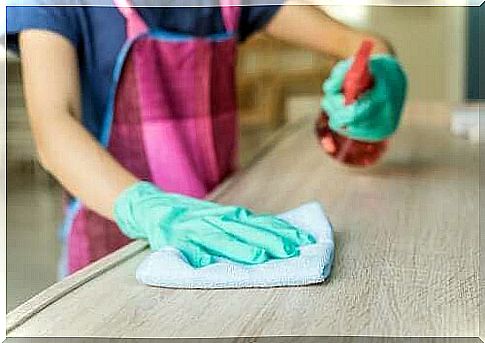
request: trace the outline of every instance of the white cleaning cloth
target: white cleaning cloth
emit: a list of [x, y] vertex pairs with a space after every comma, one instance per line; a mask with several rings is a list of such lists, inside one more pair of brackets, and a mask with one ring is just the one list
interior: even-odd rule
[[195, 288], [200, 289], [266, 287], [308, 285], [322, 282], [329, 276], [334, 254], [334, 244], [332, 227], [319, 203], [312, 202], [277, 216], [296, 226], [313, 234], [317, 241], [316, 244], [301, 247], [300, 255], [291, 259], [273, 260], [257, 265], [243, 265], [221, 259], [216, 263], [205, 267], [196, 269], [190, 266], [176, 249], [168, 248], [152, 253], [144, 259], [137, 269], [136, 274], [137, 279], [142, 283], [153, 286], [173, 288]]

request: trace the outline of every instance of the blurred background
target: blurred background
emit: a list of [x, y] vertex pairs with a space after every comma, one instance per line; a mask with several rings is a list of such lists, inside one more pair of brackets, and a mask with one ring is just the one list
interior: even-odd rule
[[[468, 111], [469, 106], [485, 98], [483, 83], [485, 70], [477, 68], [480, 58], [484, 58], [484, 45], [478, 45], [480, 32], [484, 38], [484, 8], [444, 7], [387, 7], [335, 6], [325, 8], [333, 17], [354, 26], [379, 33], [391, 41], [409, 76], [409, 101], [436, 102], [453, 105], [456, 113], [478, 115], [477, 111]], [[56, 281], [60, 246], [57, 240], [57, 230], [61, 217], [60, 188], [54, 179], [42, 170], [37, 162], [24, 105], [19, 61], [14, 55], [6, 54], [7, 74], [7, 312]], [[296, 121], [305, 116], [318, 114], [321, 85], [335, 61], [311, 52], [288, 46], [261, 35], [256, 35], [241, 47], [238, 69], [238, 83], [242, 133], [241, 160], [243, 167], [255, 156], [268, 137], [284, 123]]]

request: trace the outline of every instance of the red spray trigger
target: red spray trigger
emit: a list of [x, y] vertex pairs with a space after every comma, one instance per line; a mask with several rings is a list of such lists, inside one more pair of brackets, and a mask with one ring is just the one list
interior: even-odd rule
[[369, 60], [374, 43], [369, 40], [364, 40], [355, 57], [352, 65], [346, 75], [344, 80], [342, 89], [345, 99], [345, 104], [347, 105], [352, 103], [362, 94], [373, 86], [373, 79], [369, 69]]

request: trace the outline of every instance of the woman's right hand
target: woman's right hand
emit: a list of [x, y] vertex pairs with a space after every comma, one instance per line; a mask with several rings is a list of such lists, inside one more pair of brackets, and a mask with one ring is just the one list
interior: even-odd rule
[[193, 267], [201, 267], [214, 263], [218, 257], [245, 264], [259, 264], [272, 259], [282, 259], [298, 256], [300, 246], [315, 243], [315, 239], [309, 234], [280, 219], [270, 215], [257, 215], [244, 208], [233, 206], [225, 206], [176, 194], [165, 193], [149, 182], [137, 182], [122, 192], [115, 202], [114, 217], [121, 230], [130, 238], [147, 239], [153, 250], [158, 250], [168, 245], [179, 250]]

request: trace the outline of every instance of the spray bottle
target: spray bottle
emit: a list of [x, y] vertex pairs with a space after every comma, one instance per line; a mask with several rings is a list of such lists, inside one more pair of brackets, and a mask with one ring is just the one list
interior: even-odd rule
[[[388, 140], [373, 142], [368, 142], [352, 139], [345, 136], [332, 130], [329, 125], [329, 117], [323, 109], [316, 123], [316, 133], [322, 147], [328, 155], [345, 164], [353, 166], [368, 166], [374, 164], [383, 155], [387, 148], [388, 144]], [[364, 41], [356, 55], [354, 61], [345, 77], [342, 88], [346, 105], [352, 104], [355, 101], [366, 91], [372, 88], [373, 84], [373, 79], [369, 69], [369, 60], [373, 46], [373, 41]]]

